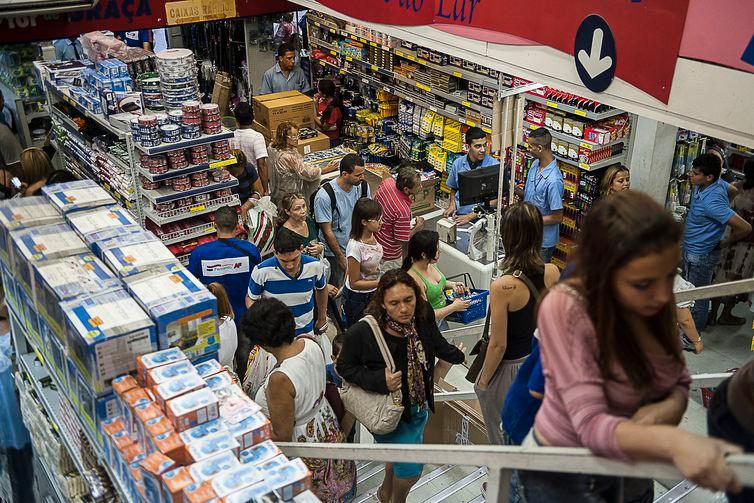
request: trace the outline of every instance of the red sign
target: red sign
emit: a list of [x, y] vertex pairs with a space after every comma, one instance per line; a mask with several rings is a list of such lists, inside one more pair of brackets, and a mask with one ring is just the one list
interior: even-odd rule
[[597, 14], [607, 22], [614, 36], [617, 56], [616, 75], [667, 104], [677, 59], [689, 0], [666, 0], [659, 2], [636, 0], [572, 0], [568, 2], [557, 0], [422, 0], [321, 0], [322, 4], [355, 18], [378, 23], [401, 25], [422, 25], [431, 24], [457, 27], [452, 32], [485, 41], [498, 41], [500, 33], [521, 38], [557, 49], [572, 55], [576, 32], [583, 19], [592, 14]]
[[[130, 31], [142, 29], [163, 27], [167, 25], [166, 4], [172, 3], [167, 0], [99, 0], [95, 8], [84, 11], [79, 11], [63, 14], [0, 17], [0, 43], [12, 43], [49, 40], [71, 37], [95, 30]], [[283, 0], [235, 0], [237, 17], [246, 17], [264, 14], [296, 10], [298, 7]]]

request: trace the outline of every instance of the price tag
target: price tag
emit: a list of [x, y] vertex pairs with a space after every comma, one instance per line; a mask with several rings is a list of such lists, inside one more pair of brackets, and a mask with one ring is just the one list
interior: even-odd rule
[[590, 166], [588, 164], [584, 163], [579, 163], [579, 167], [585, 170], [590, 170]]
[[378, 45], [375, 42], [371, 41], [369, 43], [370, 46], [375, 47]]
[[343, 75], [346, 74], [346, 71], [341, 69], [339, 72], [339, 74]]
[[379, 67], [375, 65], [371, 65], [371, 70], [375, 71], [379, 70]]
[[432, 106], [430, 106], [429, 109], [433, 112], [438, 112], [438, 109], [436, 107]]
[[558, 103], [553, 102], [549, 101], [547, 101], [546, 104], [546, 106], [557, 109], [558, 107]]
[[584, 142], [580, 142], [579, 146], [587, 149], [592, 150], [593, 150], [593, 146], [589, 144]]
[[320, 27], [322, 25], [319, 22], [315, 21], [314, 24], [316, 27]]
[[427, 61], [422, 59], [417, 59], [417, 62], [422, 65], [426, 65], [427, 63]]
[[535, 130], [539, 128], [540, 126], [534, 124], [530, 124], [529, 127], [531, 130]]
[[400, 57], [404, 57], [404, 53], [401, 51], [397, 50], [396, 49], [395, 54]]
[[332, 28], [329, 28], [329, 32], [335, 34], [336, 32], [336, 30]]
[[383, 86], [383, 91], [390, 93], [392, 93], [392, 91], [389, 87], [385, 86]]
[[202, 204], [200, 205], [198, 205], [191, 207], [189, 211], [191, 212], [195, 212], [204, 211], [206, 208], [206, 206]]
[[368, 84], [371, 82], [368, 79], [364, 78], [362, 78], [362, 82], [366, 84]]
[[451, 74], [454, 76], [460, 78], [462, 78], [462, 73], [455, 71]]
[[492, 134], [492, 130], [491, 129], [486, 127], [482, 127], [481, 129], [485, 132], [489, 134]]
[[416, 83], [416, 87], [423, 90], [428, 92], [431, 90], [430, 87], [425, 85], [421, 83]]
[[416, 61], [416, 57], [412, 55], [407, 55], [406, 58], [412, 61]]
[[358, 41], [358, 37], [357, 36], [352, 34], [351, 36], [350, 34], [350, 37], [351, 39], [356, 41], [357, 39]]
[[330, 54], [334, 56], [338, 55], [337, 54], [336, 51], [332, 50], [330, 50]]
[[111, 191], [111, 187], [109, 183], [105, 182], [104, 181], [103, 186], [104, 188], [109, 191], [110, 189]]
[[353, 58], [350, 56], [346, 56], [345, 60], [349, 62], [353, 61]]
[[462, 101], [462, 106], [467, 107], [467, 108], [471, 106], [471, 103], [468, 101]]
[[586, 111], [579, 109], [574, 109], [574, 114], [584, 117], [586, 117], [587, 113]]
[[464, 119], [464, 122], [468, 125], [473, 127], [476, 126], [476, 123], [470, 120], [466, 119]]

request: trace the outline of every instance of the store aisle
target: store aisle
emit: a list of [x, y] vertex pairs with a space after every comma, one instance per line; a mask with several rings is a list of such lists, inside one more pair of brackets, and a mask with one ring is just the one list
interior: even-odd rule
[[253, 90], [253, 94], [258, 94], [258, 91], [261, 87], [261, 81], [265, 71], [275, 64], [275, 50], [260, 51], [258, 45], [254, 45], [249, 48], [250, 61], [249, 62], [250, 83]]

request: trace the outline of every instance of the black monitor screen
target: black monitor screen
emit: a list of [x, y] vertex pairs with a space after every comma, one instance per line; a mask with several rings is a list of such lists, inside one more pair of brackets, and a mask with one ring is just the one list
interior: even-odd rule
[[[499, 180], [501, 169], [500, 163], [496, 165], [465, 171], [458, 174], [459, 198], [460, 205], [479, 204], [486, 203], [497, 198], [499, 186]], [[509, 182], [507, 175], [504, 180], [504, 195], [509, 190], [507, 186]]]

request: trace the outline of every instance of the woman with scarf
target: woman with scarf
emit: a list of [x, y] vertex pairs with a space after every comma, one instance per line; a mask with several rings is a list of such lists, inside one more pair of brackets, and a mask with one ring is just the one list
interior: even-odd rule
[[[375, 443], [421, 444], [430, 409], [434, 412], [433, 391], [433, 374], [436, 357], [455, 365], [464, 362], [463, 345], [453, 346], [442, 337], [437, 327], [432, 307], [424, 298], [414, 279], [402, 270], [390, 270], [382, 276], [366, 312], [376, 319], [395, 363], [396, 372], [389, 372], [370, 327], [365, 321], [359, 321], [347, 330], [336, 366], [338, 374], [347, 382], [352, 383], [368, 391], [384, 394], [401, 388], [404, 410], [402, 418], [393, 432], [383, 435], [374, 434]], [[377, 495], [381, 502], [403, 503], [412, 487], [421, 475], [423, 465], [411, 463], [386, 463], [385, 477]]]

